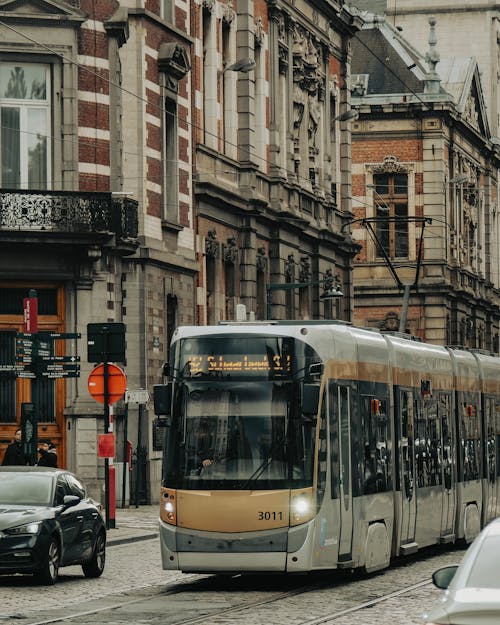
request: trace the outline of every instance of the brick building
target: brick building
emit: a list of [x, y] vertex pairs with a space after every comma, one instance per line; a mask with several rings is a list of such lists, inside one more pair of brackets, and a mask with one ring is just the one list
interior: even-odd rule
[[[350, 217], [350, 142], [348, 125], [335, 119], [348, 106], [349, 40], [362, 23], [340, 2], [287, 2], [262, 0], [233, 3], [205, 0], [192, 4], [194, 54], [192, 74], [195, 109], [195, 174], [193, 188], [197, 221], [199, 267], [198, 322], [204, 324], [234, 318], [236, 304], [242, 304], [258, 319], [265, 319], [268, 312], [274, 318], [351, 318], [352, 304], [351, 266], [356, 246], [343, 226]], [[321, 299], [327, 279], [341, 286], [344, 297], [334, 302]], [[305, 285], [296, 289], [268, 288], [289, 282]]]
[[[259, 318], [352, 318], [352, 262], [358, 247], [345, 226], [351, 219], [350, 124], [337, 118], [349, 108], [350, 40], [363, 23], [342, 0], [323, 2], [184, 0], [117, 1], [113, 0], [4, 0], [0, 5], [1, 204], [0, 211], [0, 457], [19, 424], [23, 404], [32, 404], [39, 419], [38, 434], [56, 442], [61, 464], [77, 471], [100, 499], [103, 467], [96, 453], [97, 434], [103, 431], [103, 408], [89, 395], [86, 378], [94, 365], [86, 360], [87, 323], [125, 323], [128, 352], [125, 367], [129, 389], [149, 389], [160, 380], [172, 331], [178, 324], [209, 323], [234, 318], [237, 303]], [[23, 329], [23, 299], [32, 288], [39, 298], [39, 330], [80, 334], [82, 338], [54, 341], [53, 354], [80, 354], [81, 377], [19, 377], [10, 367], [15, 358], [15, 333]], [[142, 480], [131, 479], [140, 500], [156, 499], [161, 454], [151, 428], [152, 408], [143, 414], [136, 405], [115, 405], [114, 426], [117, 433], [117, 461], [124, 459], [126, 423]], [[320, 298], [331, 284], [344, 296], [332, 301]], [[287, 283], [301, 283], [298, 289], [267, 288]]]
[[429, 48], [425, 56], [410, 45], [400, 31], [383, 18], [364, 13], [365, 26], [353, 41], [352, 86], [353, 92], [352, 105], [360, 114], [353, 126], [353, 179], [354, 237], [362, 246], [354, 267], [355, 301], [354, 321], [359, 324], [388, 330], [407, 331], [429, 342], [456, 344], [498, 352], [499, 314], [499, 273], [497, 201], [497, 146], [491, 137], [477, 62], [472, 58], [440, 59], [435, 19], [429, 19], [427, 26]]
[[[97, 433], [103, 431], [103, 408], [90, 397], [86, 380], [93, 364], [86, 361], [87, 322], [126, 323], [127, 356], [126, 369], [129, 389], [150, 388], [160, 378], [170, 332], [177, 323], [194, 323], [197, 268], [191, 183], [191, 111], [189, 2], [161, 2], [129, 3], [110, 0], [36, 1], [1, 2], [0, 73], [1, 138], [0, 281], [0, 361], [6, 371], [0, 376], [0, 455], [18, 427], [22, 403], [33, 403], [39, 420], [38, 434], [56, 442], [61, 464], [77, 471], [101, 499], [102, 464], [96, 454]], [[37, 290], [39, 330], [81, 334], [81, 338], [53, 342], [53, 353], [81, 355], [81, 377], [17, 377], [6, 369], [15, 357], [14, 331], [23, 330], [23, 298], [31, 288]], [[157, 477], [160, 453], [152, 450], [150, 420], [144, 420], [138, 430], [138, 406], [129, 405], [128, 435], [142, 462], [148, 454], [150, 474]], [[115, 427], [118, 431], [117, 460], [122, 460], [124, 415], [123, 404], [116, 406]], [[143, 498], [148, 496], [148, 482], [139, 484]]]

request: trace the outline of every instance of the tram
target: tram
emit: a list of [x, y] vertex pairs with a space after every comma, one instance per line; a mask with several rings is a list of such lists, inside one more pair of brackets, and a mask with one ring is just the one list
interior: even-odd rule
[[297, 573], [335, 568], [361, 568], [370, 573], [388, 566], [392, 559], [434, 544], [472, 541], [483, 525], [500, 514], [500, 359], [484, 352], [425, 344], [406, 335], [384, 333], [339, 322], [227, 322], [217, 326], [177, 328], [171, 346], [167, 384], [155, 386], [155, 412], [166, 425], [160, 500], [160, 532], [163, 569], [217, 573], [282, 572]]

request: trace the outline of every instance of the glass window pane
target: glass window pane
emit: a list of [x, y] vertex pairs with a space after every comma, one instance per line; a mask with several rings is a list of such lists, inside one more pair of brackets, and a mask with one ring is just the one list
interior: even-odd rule
[[38, 108], [29, 108], [28, 112], [28, 179], [29, 187], [43, 189], [47, 187], [47, 118], [46, 109]]
[[19, 188], [21, 175], [20, 168], [20, 108], [3, 107], [1, 111], [1, 140], [2, 186], [5, 188]]
[[47, 94], [47, 69], [45, 65], [22, 65], [0, 64], [0, 97], [8, 99], [37, 100], [46, 100]]
[[407, 194], [408, 188], [408, 178], [407, 174], [394, 174], [394, 194]]
[[380, 195], [388, 194], [389, 188], [389, 174], [380, 174], [375, 176], [374, 175], [375, 189], [376, 193]]
[[383, 256], [382, 249], [389, 253], [389, 222], [387, 219], [387, 210], [381, 210], [377, 209], [377, 214], [376, 233], [379, 244], [377, 247], [377, 256]]
[[395, 215], [396, 219], [395, 224], [395, 257], [408, 257], [408, 231], [407, 208], [406, 204], [395, 206]]

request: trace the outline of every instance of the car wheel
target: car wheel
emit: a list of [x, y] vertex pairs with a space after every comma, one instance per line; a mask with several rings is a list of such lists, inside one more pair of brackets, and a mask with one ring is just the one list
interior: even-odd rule
[[97, 537], [93, 553], [91, 559], [84, 563], [82, 565], [83, 572], [86, 577], [99, 577], [104, 571], [106, 555], [106, 543], [104, 534], [100, 532]]
[[59, 544], [56, 538], [52, 538], [49, 543], [45, 561], [35, 575], [39, 582], [48, 585], [52, 585], [56, 582], [58, 575], [60, 559], [60, 553]]

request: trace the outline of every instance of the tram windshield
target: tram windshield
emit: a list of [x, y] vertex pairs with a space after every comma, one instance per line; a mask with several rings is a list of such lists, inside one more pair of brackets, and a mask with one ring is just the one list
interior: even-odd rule
[[309, 346], [290, 337], [238, 336], [208, 336], [183, 339], [173, 347], [171, 373], [174, 383], [174, 412], [164, 456], [163, 473], [163, 486], [185, 489], [243, 489], [298, 488], [312, 485], [315, 430], [315, 420], [302, 418], [300, 411], [300, 389], [312, 362], [318, 362], [318, 357]]
[[310, 485], [312, 481], [312, 448], [314, 440], [314, 424], [308, 424], [304, 427], [291, 418], [290, 405], [291, 383], [254, 382], [243, 384], [215, 384], [208, 386], [201, 383], [184, 384], [180, 390], [182, 411], [177, 426], [170, 434], [170, 444], [166, 455], [164, 483], [172, 487], [202, 489], [261, 489], [289, 487], [290, 481], [296, 486]]

